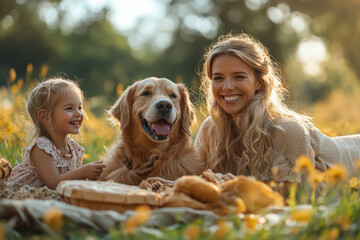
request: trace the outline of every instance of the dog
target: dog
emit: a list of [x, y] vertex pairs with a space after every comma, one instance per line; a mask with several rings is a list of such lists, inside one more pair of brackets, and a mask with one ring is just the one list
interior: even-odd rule
[[186, 87], [182, 84], [176, 84], [165, 78], [159, 78], [151, 77], [136, 82], [127, 88], [121, 96], [111, 108], [109, 112], [120, 125], [121, 132], [118, 141], [105, 152], [101, 159], [106, 166], [103, 171], [99, 179], [105, 181], [110, 180], [121, 183], [132, 185], [138, 185], [141, 181], [151, 177], [159, 177], [164, 179], [173, 180], [184, 175], [195, 174], [199, 174], [205, 169], [205, 163], [201, 162], [196, 152], [191, 139], [190, 129], [195, 120], [194, 108], [189, 99], [189, 95]]

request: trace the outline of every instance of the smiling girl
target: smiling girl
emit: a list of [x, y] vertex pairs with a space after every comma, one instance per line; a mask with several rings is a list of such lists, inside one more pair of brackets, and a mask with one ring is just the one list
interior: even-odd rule
[[84, 153], [84, 148], [68, 136], [70, 134], [78, 134], [82, 125], [84, 114], [82, 106], [83, 98], [83, 93], [74, 81], [55, 78], [45, 81], [41, 83], [33, 89], [27, 104], [27, 108], [35, 127], [36, 131], [34, 137], [36, 139], [34, 143], [27, 147], [22, 163], [15, 166], [10, 177], [6, 180], [7, 186], [22, 185], [28, 185], [34, 187], [41, 187], [45, 185], [53, 190], [61, 180], [87, 179], [97, 180], [105, 166], [102, 162], [95, 162], [82, 166], [82, 156]]

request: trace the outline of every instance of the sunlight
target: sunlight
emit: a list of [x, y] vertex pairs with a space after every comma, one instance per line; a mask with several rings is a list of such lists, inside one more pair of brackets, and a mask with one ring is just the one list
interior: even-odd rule
[[297, 59], [302, 63], [304, 72], [309, 75], [312, 76], [316, 76], [320, 74], [321, 72], [321, 66], [324, 61], [326, 61], [327, 57], [328, 57], [326, 47], [322, 39], [319, 38], [315, 36], [313, 36], [309, 38], [300, 42], [298, 46], [298, 48], [296, 54]]

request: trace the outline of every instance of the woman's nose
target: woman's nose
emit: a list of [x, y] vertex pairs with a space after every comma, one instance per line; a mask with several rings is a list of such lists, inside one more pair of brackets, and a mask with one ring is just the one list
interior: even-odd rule
[[223, 85], [223, 89], [232, 89], [234, 88], [232, 79], [230, 78], [226, 78]]

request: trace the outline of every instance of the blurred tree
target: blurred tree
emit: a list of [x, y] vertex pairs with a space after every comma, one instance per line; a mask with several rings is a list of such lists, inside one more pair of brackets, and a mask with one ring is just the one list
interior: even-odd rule
[[[105, 94], [110, 98], [116, 96], [116, 85], [120, 82], [126, 86], [142, 72], [140, 63], [133, 56], [127, 42], [127, 38], [115, 31], [110, 23], [105, 18], [107, 9], [104, 9], [89, 21], [79, 25], [73, 32], [66, 34], [58, 27], [51, 29], [40, 19], [36, 11], [44, 1], [10, 1], [6, 0], [0, 2], [0, 17], [0, 30], [0, 85], [5, 85], [9, 71], [12, 67], [16, 70], [18, 78], [23, 78], [26, 73], [26, 67], [30, 62], [34, 67], [33, 78], [38, 78], [41, 64], [47, 64], [49, 69], [49, 76], [62, 76], [73, 79], [78, 79], [87, 96], [92, 96]], [[61, 20], [61, 9], [58, 9], [59, 22]], [[47, 1], [55, 4], [62, 1]]]
[[[196, 72], [201, 65], [201, 56], [205, 53], [205, 49], [221, 34], [245, 32], [251, 34], [257, 38], [269, 48], [270, 52], [278, 61], [282, 62], [285, 56], [294, 49], [299, 40], [299, 36], [284, 31], [281, 25], [271, 21], [267, 15], [267, 1], [258, 1], [257, 6], [246, 4], [247, 1], [238, 1], [228, 0], [224, 1], [214, 0], [172, 0], [166, 6], [166, 17], [161, 21], [171, 23], [170, 30], [154, 33], [145, 44], [145, 48], [150, 49], [156, 49], [156, 44], [161, 46], [162, 42], [158, 40], [160, 34], [167, 35], [165, 39], [171, 38], [171, 44], [155, 58], [151, 65], [154, 73], [164, 75], [175, 80], [179, 75], [188, 86], [198, 86], [191, 82], [200, 80]], [[145, 17], [140, 19], [136, 27], [131, 34], [135, 35], [139, 34], [146, 25], [149, 19]]]
[[311, 19], [310, 29], [312, 33], [325, 39], [329, 52], [343, 55], [347, 61], [349, 65], [357, 75], [358, 79], [360, 79], [360, 46], [359, 42], [360, 36], [360, 1], [356, 0], [348, 0], [344, 1], [334, 0], [294, 0], [290, 1], [280, 0], [272, 0], [271, 3], [274, 7], [279, 4], [286, 4], [290, 7], [292, 11], [296, 11], [307, 14]]

